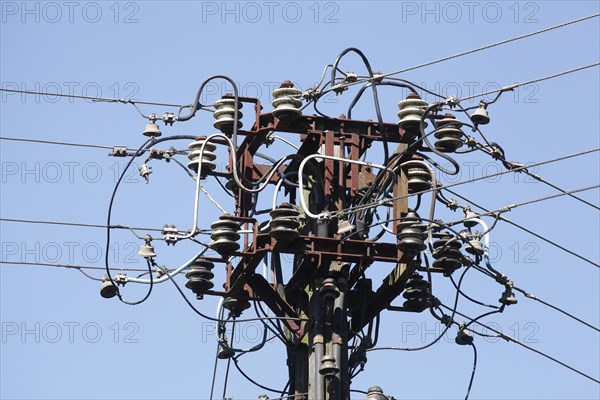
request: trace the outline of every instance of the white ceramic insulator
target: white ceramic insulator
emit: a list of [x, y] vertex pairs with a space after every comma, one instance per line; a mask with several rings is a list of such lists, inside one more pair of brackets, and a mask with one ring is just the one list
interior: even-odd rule
[[[413, 127], [419, 125], [422, 115], [428, 106], [427, 102], [421, 99], [406, 99], [398, 102], [399, 111], [397, 115], [400, 119], [398, 123], [399, 127], [403, 129], [410, 124]], [[427, 122], [424, 122], [424, 126], [427, 127]]]
[[278, 88], [273, 93], [273, 100], [272, 104], [275, 108], [273, 111], [273, 115], [277, 118], [296, 118], [302, 115], [299, 108], [302, 106], [302, 102], [300, 98], [302, 94], [301, 90], [294, 88]]
[[[213, 114], [213, 115], [216, 120], [213, 124], [215, 128], [223, 132], [228, 130], [232, 130], [234, 121], [235, 111], [235, 98], [223, 98], [215, 102], [216, 109]], [[242, 107], [242, 103], [239, 103], [238, 109], [238, 129], [242, 127], [241, 119], [243, 115], [241, 111], [239, 111]]]

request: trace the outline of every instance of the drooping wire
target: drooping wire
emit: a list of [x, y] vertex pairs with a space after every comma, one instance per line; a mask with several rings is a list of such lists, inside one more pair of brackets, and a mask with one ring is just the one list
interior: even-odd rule
[[[555, 358], [543, 352], [525, 344], [516, 339], [497, 330], [483, 323], [476, 321], [475, 323], [486, 329], [495, 333], [501, 338], [519, 345], [548, 359], [578, 374], [588, 379], [600, 384], [600, 380], [596, 379], [585, 373]], [[456, 314], [468, 319], [471, 320], [472, 318], [456, 310]], [[453, 309], [443, 304], [439, 305], [448, 310], [453, 310]]]
[[[597, 263], [551, 240], [521, 225], [510, 220], [503, 216], [498, 216], [498, 219], [518, 228], [548, 243], [557, 248], [582, 260], [596, 267], [600, 267], [600, 264]], [[452, 190], [446, 188], [447, 191], [467, 202], [472, 205], [482, 210], [487, 213], [490, 213], [490, 210], [459, 194]]]
[[[431, 342], [425, 345], [417, 347], [411, 348], [391, 347], [393, 346], [381, 347], [376, 347], [365, 350], [368, 351], [386, 350], [407, 351], [418, 351], [426, 349], [432, 346], [438, 342], [446, 333], [450, 329], [451, 323], [445, 325], [445, 327], [440, 335], [435, 339]], [[457, 315], [457, 309], [460, 296], [458, 289], [455, 294], [454, 305], [450, 310], [451, 314], [448, 321], [453, 321], [456, 313]], [[459, 279], [458, 287], [459, 289], [466, 274], [470, 270], [470, 265], [466, 266]]]
[[465, 398], [465, 400], [468, 400], [474, 379], [476, 371], [477, 365], [477, 350], [475, 345], [472, 341], [470, 344], [473, 350], [473, 366], [472, 371], [469, 382]]

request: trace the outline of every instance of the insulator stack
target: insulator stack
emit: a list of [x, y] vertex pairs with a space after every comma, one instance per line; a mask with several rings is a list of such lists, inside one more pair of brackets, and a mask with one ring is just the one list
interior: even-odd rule
[[464, 125], [451, 114], [447, 114], [441, 119], [436, 122], [436, 131], [434, 134], [437, 140], [434, 144], [435, 148], [440, 151], [449, 153], [454, 152], [458, 149], [463, 146], [462, 138], [464, 134], [460, 128]]
[[[427, 102], [421, 99], [419, 95], [415, 93], [412, 93], [407, 96], [405, 100], [401, 100], [398, 104], [399, 109], [398, 116], [400, 118], [398, 125], [401, 129], [408, 130], [418, 131], [421, 118], [424, 112], [429, 106]], [[424, 121], [424, 127], [427, 127], [428, 123]]]
[[433, 262], [433, 267], [443, 269], [445, 276], [449, 276], [463, 265], [462, 261], [463, 257], [461, 250], [462, 245], [461, 241], [454, 238], [448, 234], [433, 242], [434, 251], [432, 255], [437, 260]]
[[[216, 168], [216, 164], [214, 162], [216, 158], [215, 149], [216, 151], [216, 145], [210, 142], [206, 142], [206, 137], [200, 137], [196, 140], [188, 145], [188, 149], [192, 151], [187, 155], [190, 160], [187, 167], [201, 175], [199, 176], [203, 179], [212, 171]], [[202, 161], [201, 172], [198, 171], [198, 166], [201, 160]], [[200, 155], [202, 147], [205, 142], [204, 151]]]
[[284, 203], [270, 212], [271, 219], [270, 224], [270, 236], [278, 241], [285, 242], [289, 242], [299, 237], [299, 214], [298, 210], [288, 203]]
[[281, 84], [280, 88], [273, 91], [273, 100], [272, 104], [274, 108], [273, 115], [277, 118], [283, 120], [294, 120], [302, 115], [300, 108], [302, 106], [302, 102], [300, 99], [302, 95], [302, 91], [293, 87], [293, 83], [286, 81]]
[[243, 311], [251, 307], [250, 303], [248, 299], [248, 296], [246, 292], [243, 292], [246, 294], [242, 297], [238, 298], [227, 297], [229, 298], [224, 299], [222, 307], [229, 311], [232, 316], [239, 317]]
[[206, 292], [214, 287], [212, 280], [214, 276], [212, 270], [214, 267], [213, 263], [199, 256], [188, 270], [185, 275], [188, 281], [185, 286], [196, 294], [197, 299], [202, 299]]
[[[235, 99], [231, 97], [223, 97], [223, 98], [215, 102], [216, 109], [213, 114], [214, 118], [216, 119], [213, 124], [215, 128], [226, 134], [231, 134], [233, 131], [235, 112]], [[238, 129], [242, 127], [241, 118], [244, 116], [240, 110], [243, 106], [241, 102], [238, 102]]]
[[423, 280], [423, 278], [420, 274], [416, 273], [406, 282], [406, 289], [403, 294], [403, 296], [406, 300], [403, 305], [406, 310], [417, 312], [421, 312], [431, 307], [432, 305], [432, 301], [431, 284], [427, 281]]
[[216, 251], [223, 256], [229, 256], [236, 252], [240, 247], [239, 243], [236, 242], [241, 238], [238, 232], [240, 230], [240, 226], [237, 222], [221, 217], [223, 218], [210, 225], [214, 232], [210, 235], [212, 240], [209, 244], [210, 248]]
[[416, 213], [411, 211], [407, 215], [397, 226], [398, 233], [397, 236], [399, 249], [405, 252], [416, 253], [425, 250], [426, 246], [424, 241], [426, 236], [424, 232], [426, 227], [421, 223], [420, 219]]
[[410, 160], [402, 164], [402, 167], [406, 175], [408, 182], [408, 193], [416, 193], [427, 190], [431, 189], [432, 185], [432, 177], [430, 172], [428, 168], [420, 161], [414, 160]]

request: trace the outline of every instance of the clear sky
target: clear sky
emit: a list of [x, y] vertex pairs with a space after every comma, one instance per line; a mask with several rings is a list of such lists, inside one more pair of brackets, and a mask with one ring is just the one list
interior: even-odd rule
[[[37, 2], [1, 1], [0, 51], [2, 88], [190, 104], [202, 80], [214, 74], [228, 74], [238, 83], [242, 95], [259, 97], [269, 111], [272, 88], [288, 78], [304, 90], [319, 80], [323, 67], [350, 45], [365, 51], [375, 71], [390, 72], [599, 12], [598, 1], [457, 2], [385, 1], [270, 2], [112, 1]], [[73, 269], [1, 264], [0, 287], [2, 334], [0, 345], [0, 397], [4, 399], [208, 399], [216, 345], [213, 325], [194, 314], [169, 282], [156, 286], [148, 301], [135, 307], [99, 297], [100, 284]], [[104, 224], [111, 190], [126, 160], [107, 156], [109, 149], [70, 147], [1, 140], [1, 217]], [[484, 128], [487, 136], [504, 147], [508, 159], [530, 164], [599, 147], [599, 68], [595, 68], [520, 88], [490, 107], [491, 123]], [[443, 94], [461, 97], [599, 62], [599, 18], [400, 75]], [[105, 145], [140, 146], [145, 122], [131, 105], [0, 92], [0, 136]], [[508, 275], [517, 285], [598, 327], [600, 323], [600, 269], [509, 225], [500, 223], [491, 234], [494, 266]], [[471, 399], [599, 399], [600, 385], [513, 343], [476, 336], [479, 359]], [[463, 399], [473, 363], [471, 349], [454, 344], [455, 327], [446, 338], [424, 352], [370, 352], [366, 370], [353, 381], [353, 388], [363, 390], [376, 384], [398, 399]], [[598, 379], [600, 375], [599, 333], [519, 294], [519, 303], [485, 320], [494, 327]], [[132, 169], [117, 195], [112, 221], [124, 225], [159, 228], [168, 223], [187, 230], [192, 222], [193, 182], [177, 165], [154, 161], [149, 185]], [[101, 266], [106, 245], [104, 229], [6, 222], [0, 222], [2, 261]], [[599, 212], [566, 196], [515, 209], [505, 216], [598, 264]], [[521, 175], [506, 175], [457, 187], [461, 193], [491, 209], [553, 194], [557, 191]], [[379, 345], [411, 347], [429, 343], [442, 328], [430, 315], [384, 312]], [[600, 167], [598, 153], [541, 166], [533, 171], [553, 183], [569, 190], [598, 184]], [[250, 376], [266, 386], [282, 389], [288, 379], [283, 346], [274, 339], [260, 352], [242, 357], [239, 364]], [[113, 232], [109, 252], [111, 265], [144, 269], [145, 261], [135, 254], [141, 242], [128, 231]], [[464, 292], [495, 305], [503, 289], [476, 272], [465, 277]], [[499, 172], [500, 165], [479, 153], [457, 157], [463, 169], [460, 180]], [[170, 247], [156, 243], [157, 261], [173, 269], [193, 256], [198, 246], [189, 242]], [[164, 134], [214, 134], [211, 114], [200, 112], [194, 120], [161, 128]], [[226, 396], [236, 399], [253, 399], [266, 391], [249, 384], [232, 366]], [[385, 121], [397, 122], [397, 102], [407, 94], [395, 88], [381, 88], [380, 101]], [[339, 97], [330, 96], [323, 101], [322, 111], [334, 116], [346, 112], [353, 90]], [[261, 324], [238, 325], [240, 348], [257, 344]], [[221, 214], [204, 196], [201, 203], [200, 226], [205, 228]], [[434, 293], [449, 304], [454, 296], [453, 286], [439, 276], [434, 283]], [[366, 95], [355, 110], [353, 118], [376, 119], [372, 103]], [[209, 87], [201, 102], [212, 103], [231, 89], [219, 82]], [[147, 287], [129, 283], [122, 291], [128, 301], [143, 297]], [[365, 72], [357, 57], [347, 56], [340, 65], [343, 71]], [[219, 362], [214, 397], [221, 397], [226, 363]], [[462, 298], [458, 309], [471, 316], [486, 311]], [[207, 187], [228, 210], [233, 205], [213, 181]], [[216, 300], [192, 301], [205, 313], [214, 315]], [[376, 283], [388, 272], [389, 266], [375, 265], [370, 273]], [[175, 108], [145, 105], [142, 111], [161, 115]], [[578, 194], [598, 205], [598, 189]], [[462, 216], [442, 208], [438, 217], [448, 221]], [[383, 153], [379, 147], [370, 152], [370, 161], [381, 162]], [[282, 146], [264, 150], [278, 157], [290, 150]], [[225, 273], [218, 268], [215, 279], [219, 287]], [[177, 141], [171, 145], [183, 150], [189, 141]], [[443, 183], [459, 179], [441, 175]]]

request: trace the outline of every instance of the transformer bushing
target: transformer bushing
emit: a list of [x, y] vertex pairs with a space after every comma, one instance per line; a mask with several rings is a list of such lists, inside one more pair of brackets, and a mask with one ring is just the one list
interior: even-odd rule
[[288, 203], [284, 203], [270, 212], [271, 219], [270, 226], [270, 236], [278, 241], [285, 242], [289, 242], [299, 237], [299, 214], [298, 210]]
[[432, 185], [432, 177], [430, 172], [428, 168], [424, 166], [422, 161], [410, 160], [402, 164], [402, 167], [405, 172], [408, 182], [408, 193], [416, 193], [424, 191], [431, 189]]
[[398, 233], [397, 236], [399, 249], [405, 252], [413, 253], [417, 253], [426, 249], [425, 241], [425, 225], [421, 223], [421, 220], [415, 212], [411, 211], [407, 215], [397, 226]]
[[[215, 149], [216, 151], [216, 145], [210, 142], [206, 142], [206, 137], [201, 137], [189, 144], [188, 149], [192, 151], [187, 155], [190, 160], [187, 167], [201, 175], [199, 176], [203, 179], [216, 168], [216, 164], [214, 162], [216, 158]], [[197, 171], [201, 160], [202, 161], [201, 170]], [[204, 145], [204, 150], [201, 155], [202, 146]]]
[[211, 237], [212, 241], [209, 243], [209, 247], [223, 256], [229, 256], [236, 252], [240, 247], [239, 243], [236, 242], [241, 238], [238, 232], [240, 230], [240, 226], [237, 222], [221, 217], [223, 218], [210, 225], [213, 230]]
[[449, 234], [433, 242], [434, 251], [432, 255], [436, 261], [433, 262], [433, 267], [443, 269], [445, 276], [449, 276], [463, 265], [462, 261], [463, 257], [461, 250], [462, 244], [460, 240], [456, 240]]
[[[215, 128], [228, 135], [232, 133], [233, 131], [235, 112], [235, 99], [231, 97], [223, 97], [223, 98], [215, 102], [216, 109], [213, 113], [214, 118], [216, 119], [213, 124]], [[241, 111], [239, 111], [243, 106], [241, 102], [238, 102], [238, 129], [242, 127], [242, 120], [243, 115]]]
[[463, 146], [462, 138], [464, 134], [460, 128], [464, 125], [462, 122], [456, 119], [453, 115], [448, 114], [436, 122], [436, 131], [434, 135], [437, 140], [434, 144], [435, 148], [440, 151], [449, 153], [454, 152], [458, 149]]
[[423, 278], [420, 274], [416, 273], [406, 282], [406, 289], [403, 294], [403, 296], [406, 300], [403, 304], [404, 308], [410, 311], [421, 312], [431, 307], [432, 305], [432, 301], [431, 284], [427, 281], [423, 280]]
[[196, 294], [197, 299], [202, 299], [206, 292], [214, 287], [212, 280], [214, 276], [212, 270], [214, 267], [213, 263], [201, 257], [198, 257], [186, 273], [185, 276], [189, 281], [184, 285]]
[[273, 115], [277, 118], [283, 120], [292, 120], [298, 118], [302, 115], [300, 108], [302, 106], [302, 102], [300, 99], [302, 95], [302, 91], [293, 87], [293, 83], [286, 81], [281, 84], [280, 88], [273, 91], [273, 100], [272, 104], [274, 108]]
[[[426, 101], [422, 100], [419, 95], [415, 93], [412, 93], [407, 96], [405, 100], [402, 100], [398, 103], [399, 111], [397, 115], [399, 119], [398, 125], [401, 129], [408, 130], [418, 131], [422, 115], [429, 105]], [[427, 122], [424, 121], [424, 127], [428, 126]]]

